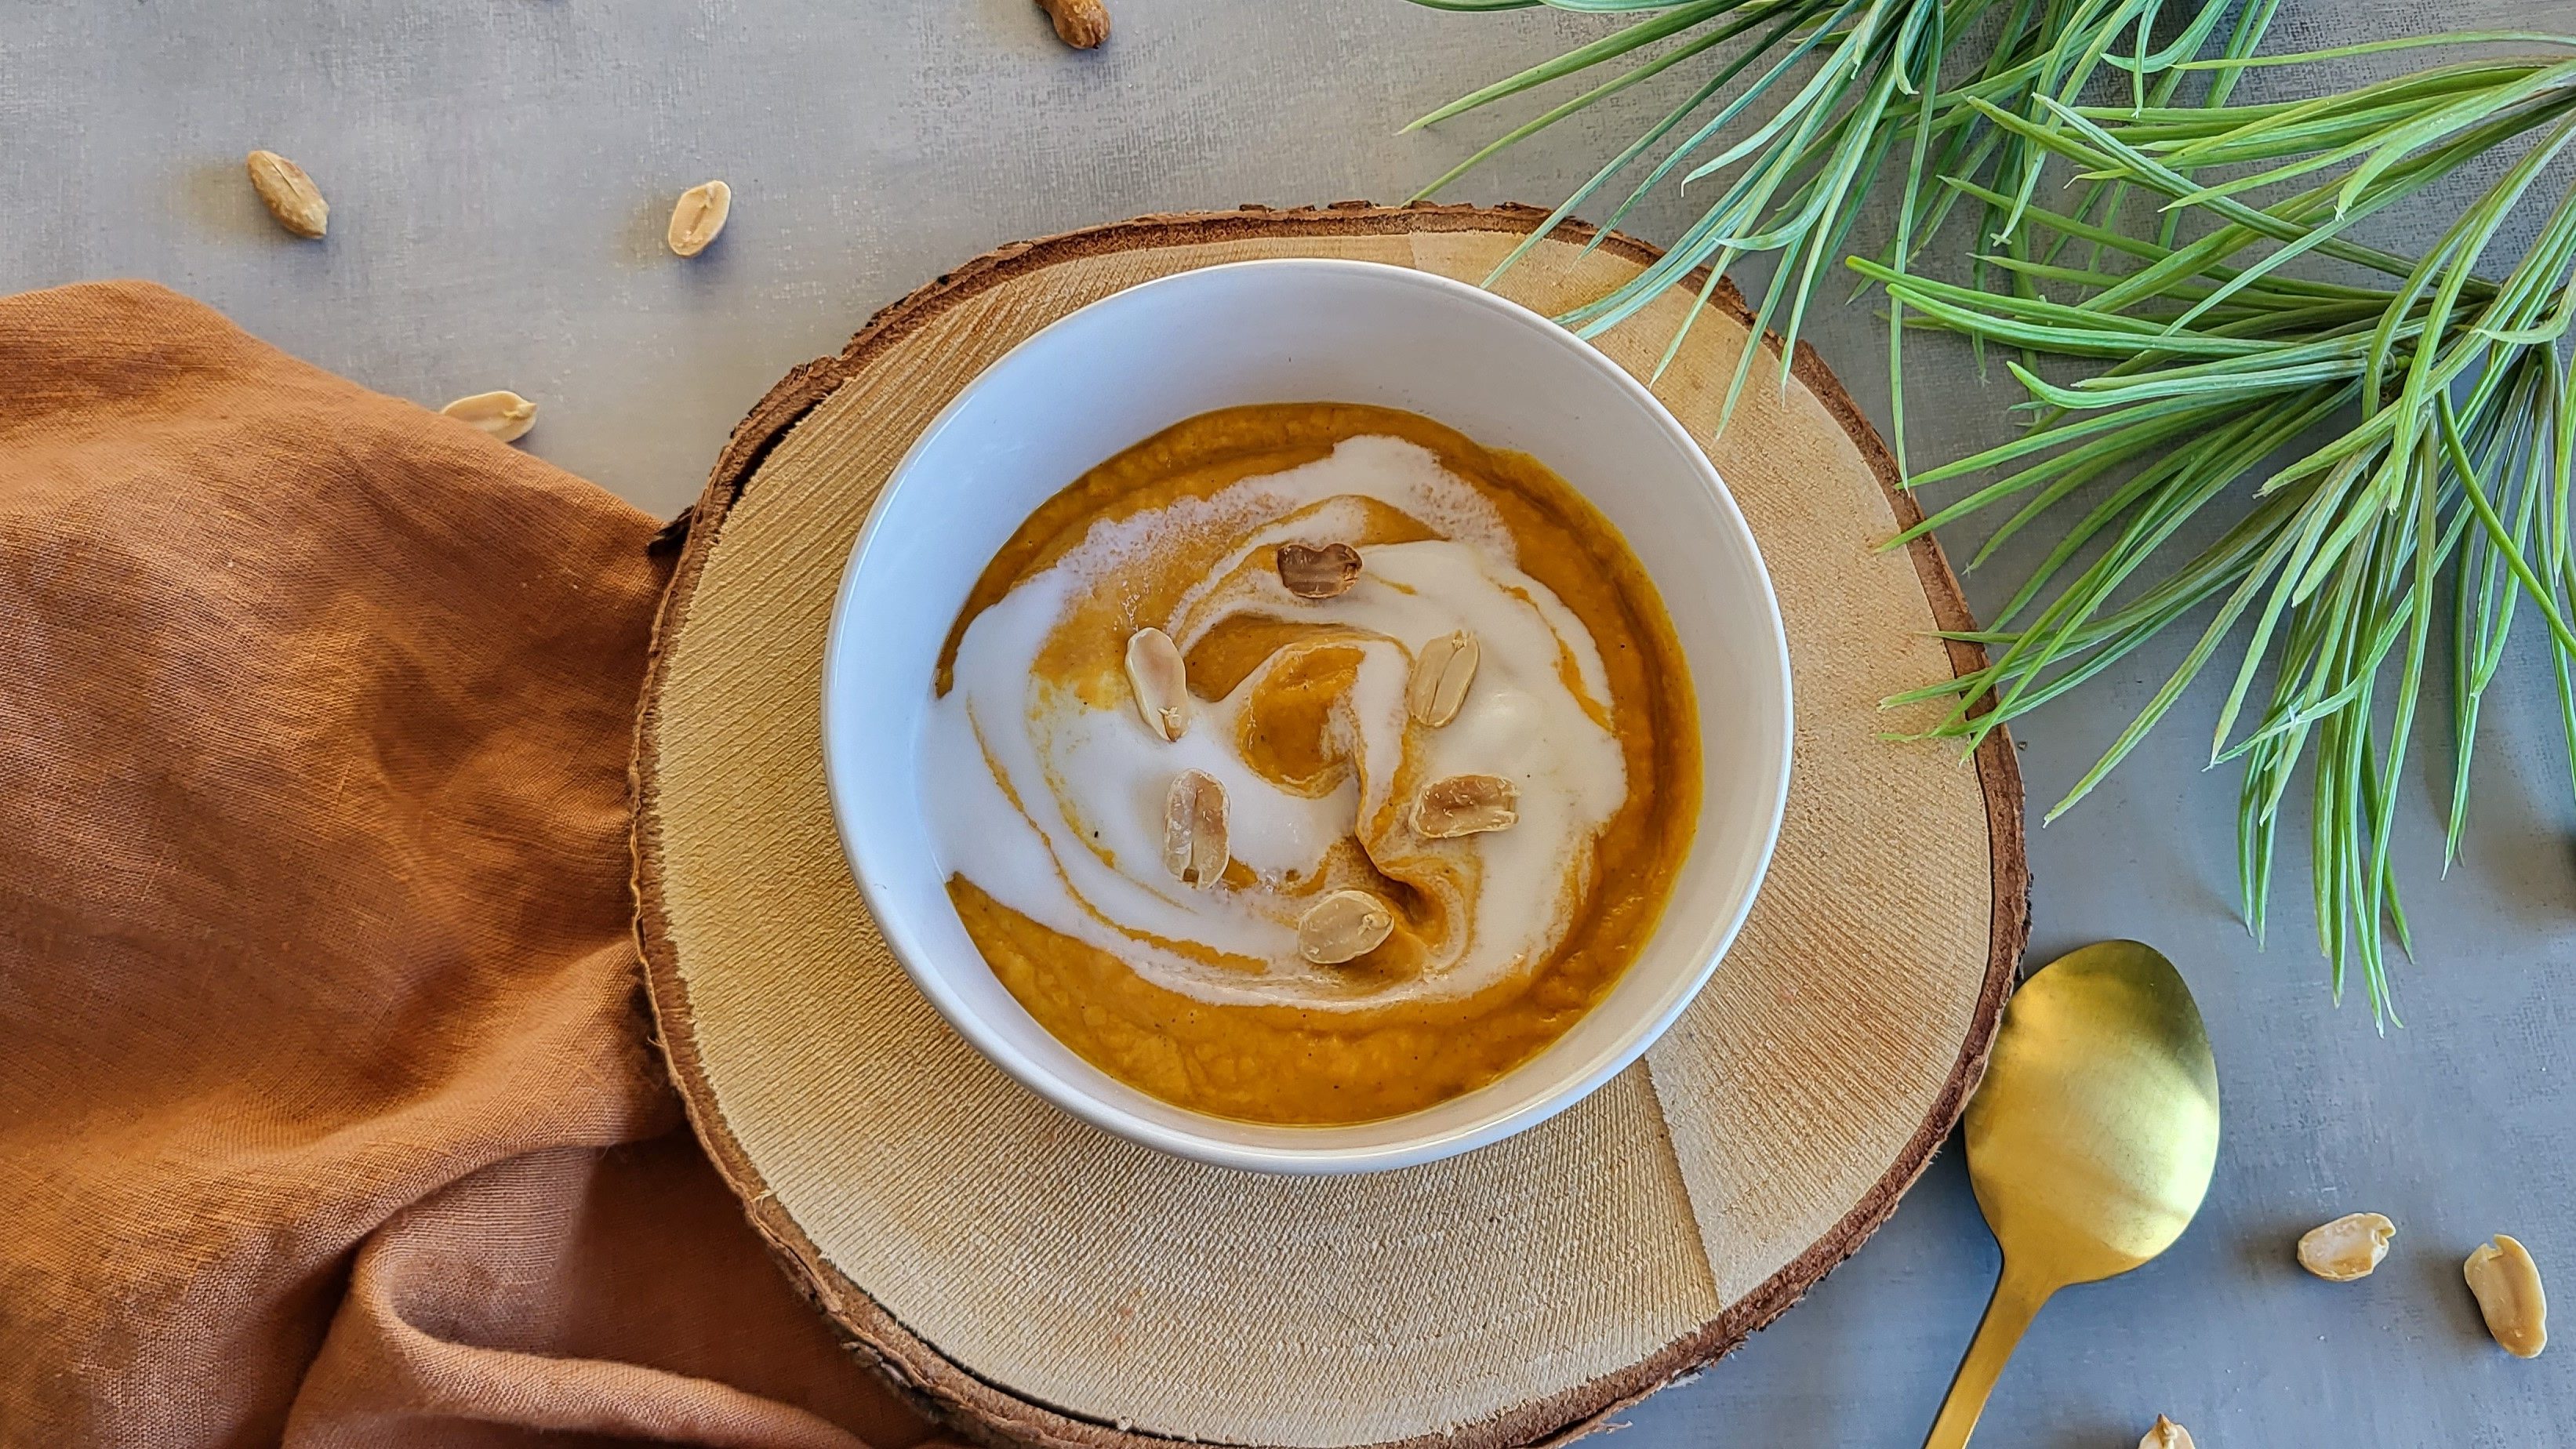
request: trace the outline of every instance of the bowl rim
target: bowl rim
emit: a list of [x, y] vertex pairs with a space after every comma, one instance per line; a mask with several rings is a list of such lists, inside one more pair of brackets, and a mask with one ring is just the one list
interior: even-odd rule
[[[921, 430], [881, 484], [844, 565], [832, 601], [818, 688], [822, 763], [837, 836], [874, 925], [917, 990], [972, 1047], [1042, 1099], [1101, 1130], [1183, 1158], [1225, 1167], [1275, 1174], [1359, 1173], [1415, 1166], [1472, 1151], [1526, 1131], [1583, 1101], [1649, 1050], [1697, 997], [1734, 944], [1766, 882], [1784, 819], [1795, 751], [1794, 680], [1776, 591], [1757, 539], [1706, 452], [1647, 386], [1589, 342], [1542, 314], [1482, 287], [1418, 268], [1357, 259], [1285, 257], [1219, 263], [1151, 278], [1086, 303], [1019, 341], [971, 378]], [[881, 545], [889, 501], [914, 473], [916, 463], [996, 374], [1018, 357], [1098, 310], [1131, 304], [1136, 294], [1204, 285], [1211, 275], [1255, 272], [1337, 275], [1417, 288], [1494, 314], [1607, 378], [1677, 450], [1717, 507], [1720, 528], [1735, 535], [1752, 565], [1778, 689], [1778, 755], [1770, 760], [1774, 781], [1748, 883], [1730, 909], [1711, 919], [1692, 948], [1697, 963], [1590, 1068], [1515, 1108], [1421, 1136], [1367, 1144], [1302, 1146], [1230, 1140], [1142, 1118], [1041, 1067], [999, 1036], [927, 961], [935, 955], [914, 932], [902, 907], [871, 874], [843, 778], [834, 706], [857, 586], [871, 552]], [[1217, 1127], [1234, 1121], [1171, 1104], [1184, 1114]], [[1477, 1090], [1499, 1085], [1541, 1058], [1533, 1057]], [[1660, 918], [1650, 942], [1673, 925]], [[1311, 1128], [1324, 1134], [1359, 1123]]]

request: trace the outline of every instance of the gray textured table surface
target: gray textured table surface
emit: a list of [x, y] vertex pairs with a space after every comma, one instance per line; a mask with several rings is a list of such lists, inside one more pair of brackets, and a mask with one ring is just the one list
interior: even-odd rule
[[[1404, 119], [1545, 54], [1584, 24], [1551, 15], [1451, 16], [1388, 0], [1114, 0], [1118, 34], [1096, 55], [1060, 48], [1027, 0], [863, 0], [859, 3], [494, 0], [417, 7], [310, 0], [0, 0], [0, 292], [97, 277], [143, 275], [196, 295], [303, 358], [423, 403], [506, 386], [543, 402], [531, 449], [660, 513], [687, 501], [736, 418], [789, 366], [836, 349], [873, 309], [993, 244], [1146, 211], [1401, 196], [1494, 133], [1482, 123], [1396, 137]], [[2421, 802], [2448, 778], [2415, 771], [2402, 853], [2422, 958], [2399, 974], [2407, 1027], [2380, 1039], [2360, 1001], [2332, 1010], [2294, 884], [2269, 951], [2257, 952], [2233, 914], [2232, 778], [2193, 771], [2211, 702], [2199, 698], [2083, 808], [2034, 836], [2035, 961], [2106, 935], [2146, 938], [2182, 965], [2212, 1022], [2228, 1117], [2217, 1182], [2202, 1218], [2171, 1255], [2123, 1281], [2068, 1292], [2042, 1319], [2002, 1384], [1980, 1444], [2126, 1448], [2160, 1409], [2191, 1425], [2203, 1445], [2537, 1445], [2576, 1442], [2576, 1348], [2518, 1363], [2485, 1339], [2457, 1265], [2484, 1234], [2511, 1231], [2576, 1287], [2576, 822], [2551, 705], [2529, 652], [2491, 703], [2464, 861], [2437, 885], [2438, 833]], [[1736, 1357], [1631, 1413], [1630, 1446], [1917, 1444], [1981, 1309], [1997, 1261], [1952, 1148], [1869, 1247]], [[2171, 648], [2020, 730], [2033, 803], [2061, 794], [2171, 666]], [[2378, 8], [2292, 0], [2285, 31], [2341, 39], [2483, 24], [2576, 28], [2576, 0], [2482, 0]], [[1643, 109], [1615, 104], [1493, 165], [1457, 197], [1554, 201]], [[2345, 1288], [2306, 1279], [2288, 1257], [2299, 1229], [2365, 1207], [2401, 1223], [2396, 1254], [2373, 1280]], [[309, 166], [334, 206], [330, 241], [305, 245], [274, 229], [242, 182], [241, 154], [257, 144]], [[1946, 457], [2001, 436], [2009, 387], [1965, 388], [1918, 412], [1917, 457]], [[672, 196], [712, 175], [737, 189], [733, 224], [716, 250], [684, 266], [659, 244]], [[1810, 335], [1884, 424], [1881, 332], [1863, 308], [1816, 318]], [[1684, 217], [1668, 202], [1633, 228], [1667, 240]]]

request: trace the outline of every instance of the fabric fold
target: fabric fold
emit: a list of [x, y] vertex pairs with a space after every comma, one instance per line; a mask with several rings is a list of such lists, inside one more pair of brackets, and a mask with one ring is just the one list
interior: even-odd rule
[[657, 523], [584, 482], [452, 421], [297, 363], [161, 287], [116, 282], [0, 299], [0, 1223], [0, 1443], [66, 1444], [673, 1442], [903, 1448], [923, 1423], [851, 1361], [775, 1270], [686, 1131], [644, 1035], [631, 942], [625, 760], [663, 562], [647, 554]]

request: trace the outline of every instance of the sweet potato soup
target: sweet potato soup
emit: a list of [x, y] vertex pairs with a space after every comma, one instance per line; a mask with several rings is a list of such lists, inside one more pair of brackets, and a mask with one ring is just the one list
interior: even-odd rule
[[1351, 1124], [1421, 1109], [1494, 1080], [1557, 1039], [1608, 991], [1648, 939], [1689, 842], [1701, 787], [1694, 699], [1677, 640], [1653, 587], [1611, 524], [1533, 458], [1488, 450], [1422, 416], [1337, 403], [1236, 408], [1192, 418], [1102, 463], [1041, 506], [1000, 550], [963, 606], [942, 654], [921, 765], [950, 894], [968, 931], [1003, 984], [1060, 1041], [1108, 1073], [1172, 1104], [1232, 1118], [1290, 1124]]

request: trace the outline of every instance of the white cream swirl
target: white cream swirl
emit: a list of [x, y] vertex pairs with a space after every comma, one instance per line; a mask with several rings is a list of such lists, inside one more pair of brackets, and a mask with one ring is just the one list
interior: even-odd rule
[[[1594, 844], [1628, 794], [1608, 681], [1594, 639], [1552, 591], [1519, 569], [1514, 538], [1493, 504], [1417, 444], [1368, 435], [1345, 440], [1328, 457], [1090, 527], [1078, 543], [974, 617], [959, 642], [949, 691], [935, 702], [920, 744], [925, 796], [943, 867], [1035, 922], [1115, 955], [1152, 982], [1204, 1001], [1348, 1009], [1467, 996], [1534, 967], [1563, 939], [1592, 883]], [[1162, 627], [1186, 653], [1232, 619], [1272, 619], [1306, 627], [1166, 743], [1127, 702], [1090, 699], [1039, 669], [1039, 655], [1073, 610], [1187, 538], [1230, 540], [1230, 553], [1163, 618], [1130, 618], [1127, 628]], [[1253, 769], [1236, 749], [1244, 712], [1272, 675], [1317, 646], [1357, 652], [1357, 665], [1329, 709], [1330, 751], [1345, 767], [1320, 795], [1285, 788]], [[1296, 921], [1318, 893], [1371, 873], [1411, 889], [1405, 929], [1419, 940], [1415, 968], [1398, 977], [1311, 964], [1299, 955]], [[1175, 774], [1195, 768], [1219, 780], [1228, 796], [1231, 853], [1252, 879], [1202, 890], [1176, 881], [1161, 863], [1165, 800]], [[1362, 540], [1372, 502], [1411, 518], [1436, 538], [1362, 546], [1365, 570], [1350, 592], [1321, 602], [1291, 597], [1266, 561], [1275, 544]], [[1518, 823], [1507, 830], [1434, 841], [1413, 834], [1405, 792], [1448, 775], [1498, 774], [1518, 785]], [[1416, 653], [1462, 628], [1480, 643], [1480, 665], [1462, 709], [1436, 730], [1407, 717], [1407, 685]]]

